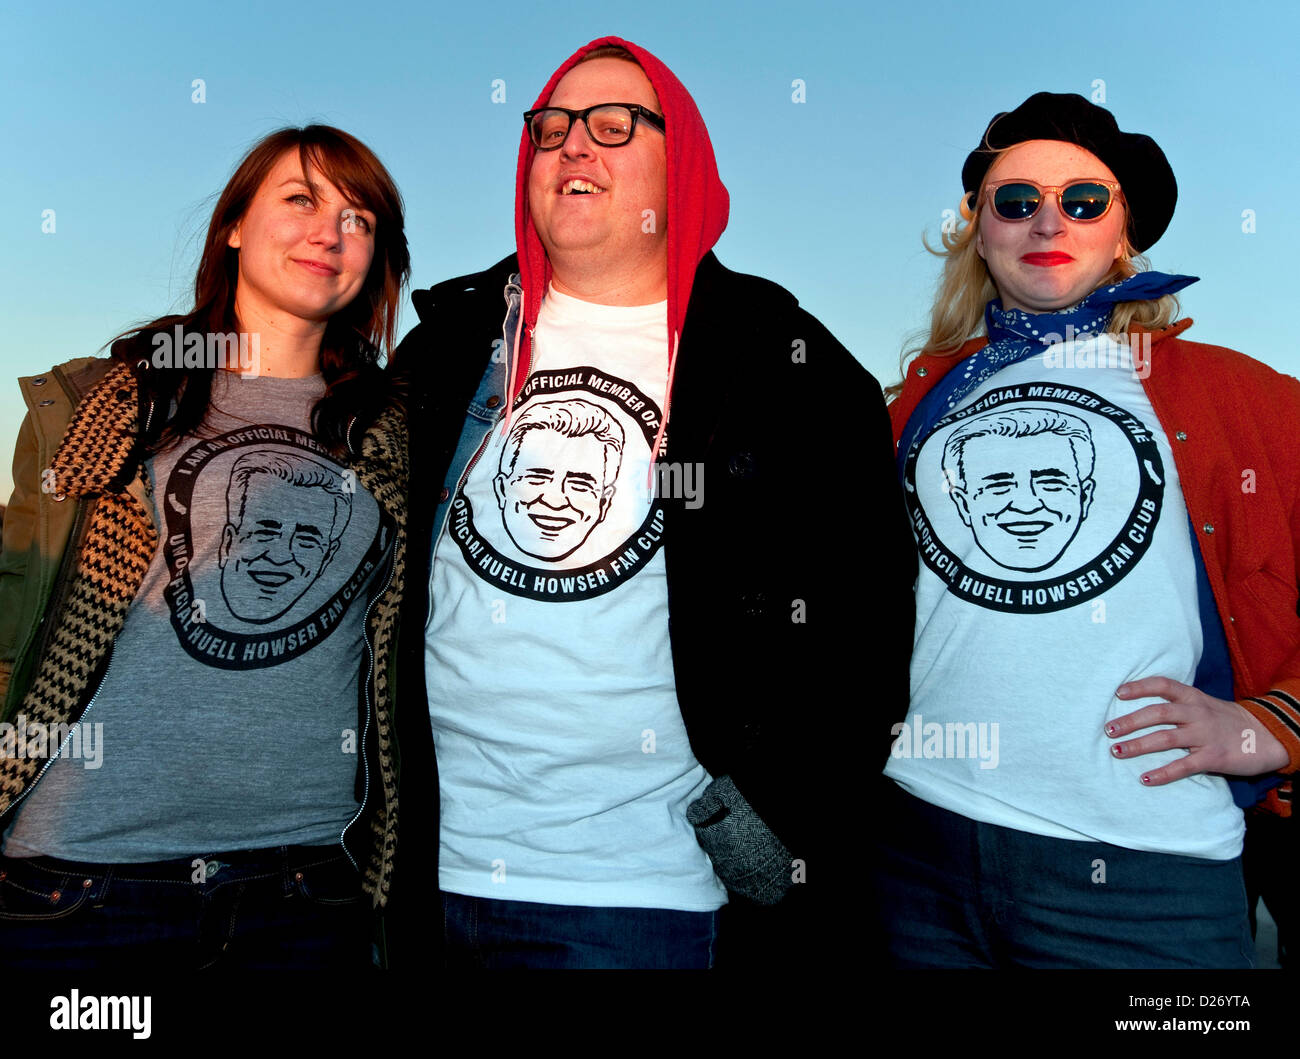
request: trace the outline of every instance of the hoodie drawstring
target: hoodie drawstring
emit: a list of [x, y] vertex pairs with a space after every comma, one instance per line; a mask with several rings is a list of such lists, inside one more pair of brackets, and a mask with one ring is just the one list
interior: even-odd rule
[[661, 421], [652, 449], [647, 480], [647, 490], [651, 487], [658, 455], [667, 427], [680, 336], [679, 332], [674, 331], [674, 340], [668, 368], [667, 379], [663, 410]]
[[508, 433], [511, 421], [515, 392], [515, 383], [520, 355], [520, 346], [524, 317], [524, 308], [521, 303], [516, 326], [513, 348], [511, 352], [509, 377], [506, 392], [506, 405], [505, 416], [502, 437]]

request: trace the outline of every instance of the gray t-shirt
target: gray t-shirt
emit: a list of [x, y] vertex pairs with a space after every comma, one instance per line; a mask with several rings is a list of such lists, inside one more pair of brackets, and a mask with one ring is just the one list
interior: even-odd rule
[[370, 596], [381, 589], [393, 531], [354, 473], [334, 462], [309, 434], [310, 409], [325, 389], [323, 378], [249, 378], [218, 371], [206, 428], [147, 462], [160, 545], [113, 648], [111, 663], [76, 732], [19, 808], [2, 848], [9, 857], [44, 855], [91, 862], [128, 863], [293, 844], [333, 844], [359, 809], [355, 789], [361, 741], [358, 700], [365, 660], [364, 617]]

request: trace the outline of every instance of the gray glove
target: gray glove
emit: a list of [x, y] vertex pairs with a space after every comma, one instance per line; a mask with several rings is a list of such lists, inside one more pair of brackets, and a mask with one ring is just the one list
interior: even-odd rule
[[776, 904], [792, 884], [792, 856], [745, 799], [728, 776], [720, 776], [702, 791], [702, 796], [687, 807], [686, 816], [695, 829], [698, 842], [712, 860], [714, 871], [727, 888], [759, 904], [768, 905]]

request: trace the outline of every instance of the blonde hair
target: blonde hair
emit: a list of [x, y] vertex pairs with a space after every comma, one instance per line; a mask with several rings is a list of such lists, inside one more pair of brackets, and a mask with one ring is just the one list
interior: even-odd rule
[[[910, 336], [900, 358], [900, 380], [885, 388], [886, 400], [893, 400], [901, 390], [909, 363], [919, 355], [955, 356], [965, 342], [985, 332], [984, 315], [985, 305], [998, 294], [985, 262], [975, 247], [984, 195], [983, 181], [977, 194], [963, 196], [958, 208], [961, 220], [953, 229], [940, 231], [941, 248], [933, 248], [923, 234], [922, 241], [927, 251], [945, 260], [928, 327]], [[1180, 307], [1175, 295], [1167, 295], [1158, 299], [1116, 303], [1107, 328], [1110, 334], [1125, 334], [1133, 324], [1152, 331], [1168, 326], [1176, 318]], [[1126, 225], [1124, 251], [1094, 290], [1151, 268], [1148, 259], [1133, 248], [1131, 241], [1131, 225]]]

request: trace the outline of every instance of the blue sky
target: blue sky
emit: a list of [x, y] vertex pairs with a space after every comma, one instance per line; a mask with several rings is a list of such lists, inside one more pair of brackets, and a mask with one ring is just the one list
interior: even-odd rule
[[[98, 349], [115, 333], [166, 311], [186, 308], [198, 247], [214, 200], [244, 149], [277, 126], [323, 121], [353, 132], [377, 151], [404, 190], [415, 288], [486, 266], [512, 250], [513, 178], [520, 116], [556, 65], [581, 43], [610, 32], [636, 41], [660, 56], [692, 91], [709, 125], [733, 211], [717, 253], [728, 267], [764, 275], [791, 289], [883, 383], [894, 381], [903, 340], [924, 323], [939, 265], [922, 247], [960, 197], [960, 166], [990, 117], [1040, 90], [1103, 93], [1122, 128], [1150, 133], [1162, 145], [1177, 175], [1181, 198], [1171, 228], [1150, 253], [1154, 267], [1203, 277], [1182, 296], [1193, 339], [1232, 346], [1290, 374], [1300, 374], [1300, 354], [1290, 336], [1297, 209], [1285, 196], [1300, 186], [1295, 106], [1300, 96], [1300, 14], [1287, 4], [1153, 2], [1111, 5], [910, 2], [878, 11], [862, 4], [656, 2], [631, 9], [606, 3], [437, 5], [396, 0], [380, 5], [176, 4], [10, 4], [0, 16], [0, 183], [9, 212], [0, 264], [0, 308], [9, 328], [0, 348], [0, 497], [8, 498], [12, 445], [24, 408], [13, 378]], [[205, 82], [206, 103], [191, 102], [196, 78]], [[794, 80], [805, 82], [806, 103], [792, 102]], [[56, 231], [42, 233], [43, 211], [53, 209]], [[496, 79], [505, 81], [505, 104], [491, 101]], [[1254, 211], [1254, 232], [1242, 231], [1245, 210]]]

